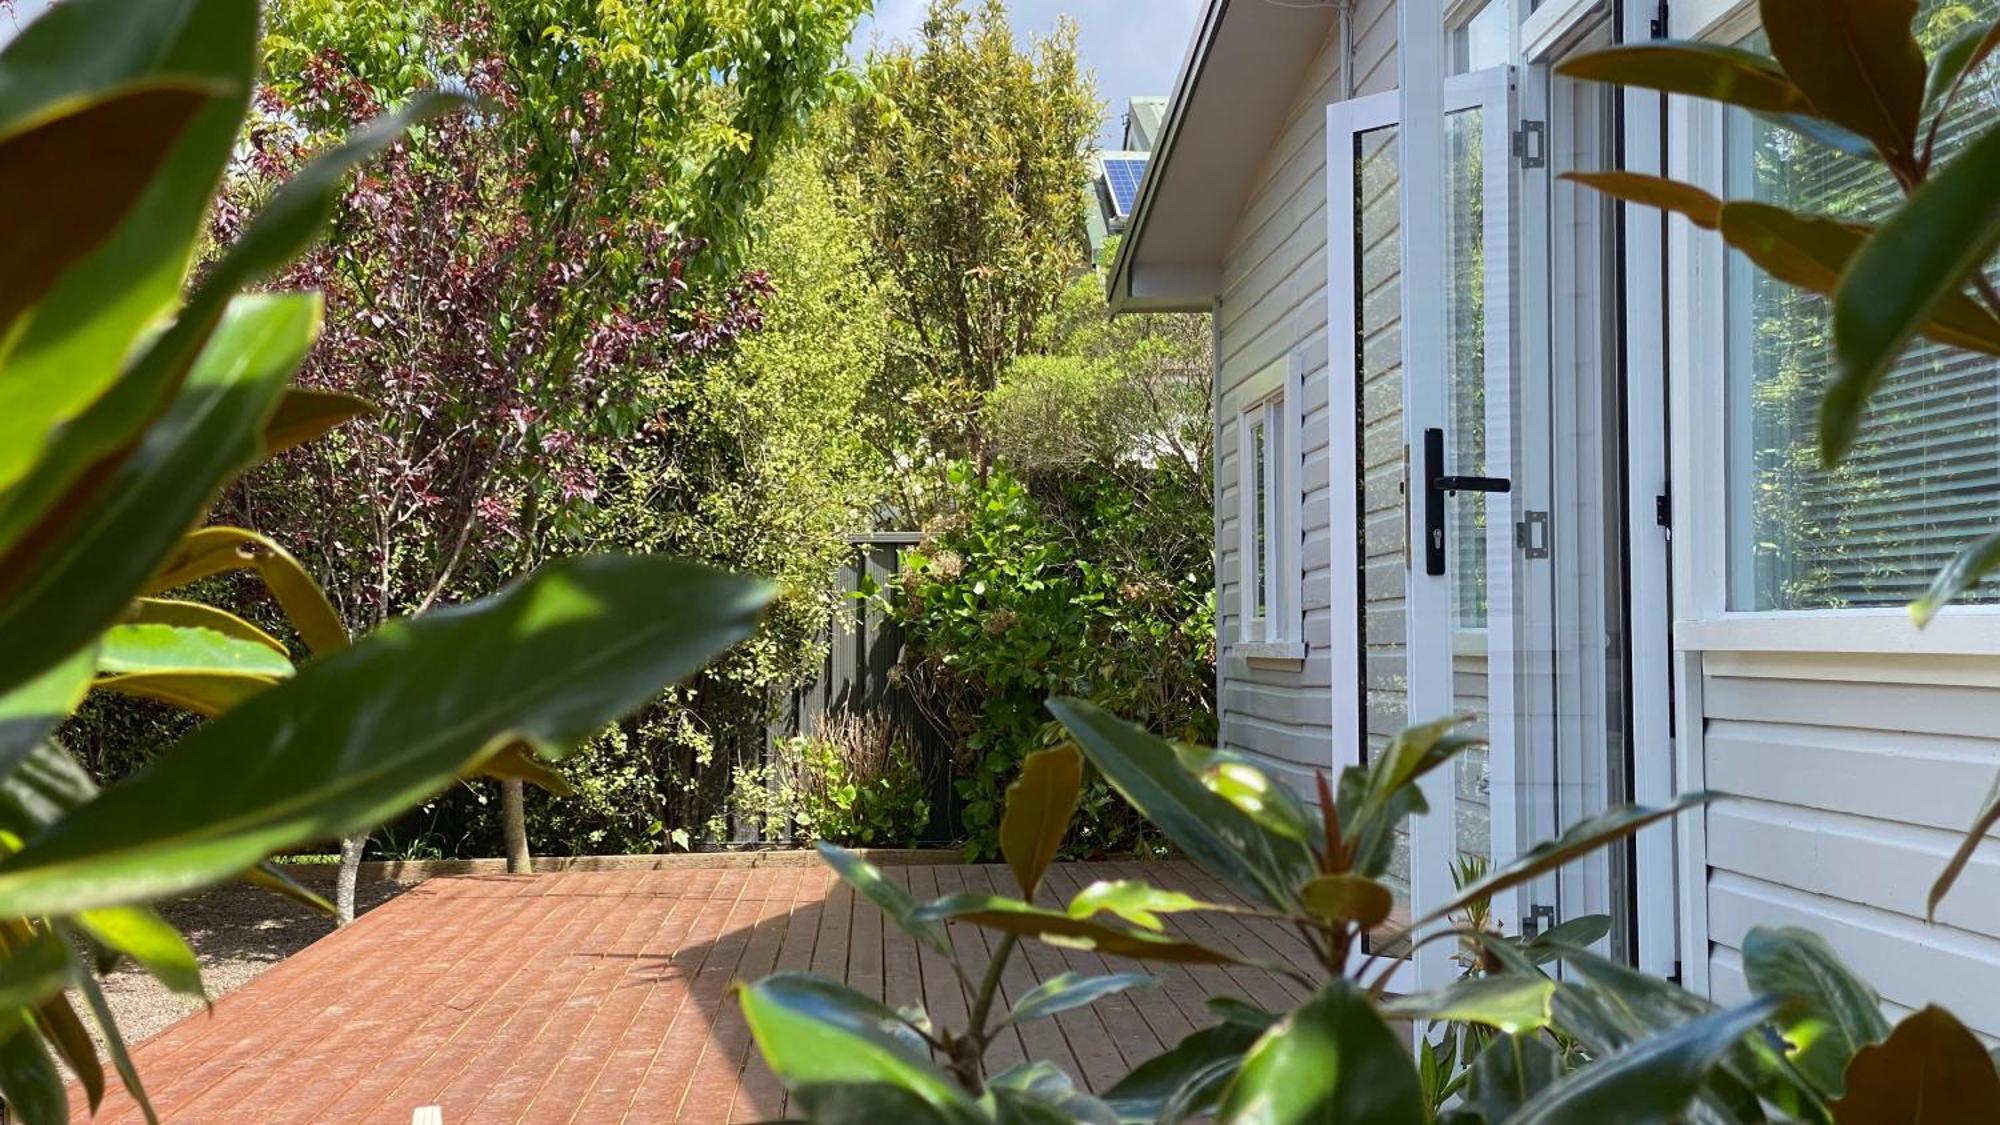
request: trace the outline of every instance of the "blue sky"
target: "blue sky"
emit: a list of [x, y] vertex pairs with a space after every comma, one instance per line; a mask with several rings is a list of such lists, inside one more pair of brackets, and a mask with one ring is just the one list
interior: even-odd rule
[[[1080, 52], [1085, 65], [1096, 73], [1098, 95], [1107, 113], [1100, 140], [1109, 148], [1118, 144], [1126, 100], [1135, 95], [1169, 95], [1205, 0], [1007, 0], [1010, 22], [1016, 35], [1025, 44], [1032, 35], [1047, 34], [1059, 14], [1067, 14], [1078, 24]], [[875, 0], [875, 15], [863, 19], [850, 49], [858, 57], [878, 35], [885, 41], [912, 39], [921, 22], [929, 0]]]

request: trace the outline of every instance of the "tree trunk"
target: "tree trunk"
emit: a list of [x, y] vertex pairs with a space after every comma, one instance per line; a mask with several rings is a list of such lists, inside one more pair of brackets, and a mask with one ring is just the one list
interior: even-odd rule
[[503, 779], [501, 783], [503, 829], [508, 873], [525, 874], [532, 872], [532, 859], [525, 829], [524, 783], [518, 779]]
[[364, 832], [341, 839], [340, 861], [337, 877], [335, 904], [336, 908], [336, 925], [343, 927], [353, 921], [356, 915], [356, 893], [360, 863], [368, 840], [368, 834]]

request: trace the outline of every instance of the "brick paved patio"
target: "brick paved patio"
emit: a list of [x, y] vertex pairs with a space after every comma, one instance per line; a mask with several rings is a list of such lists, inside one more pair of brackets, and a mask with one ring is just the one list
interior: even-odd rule
[[[922, 1001], [944, 1025], [963, 1021], [967, 1000], [944, 965], [919, 961], [913, 942], [818, 866], [456, 876], [430, 880], [317, 943], [136, 1049], [136, 1062], [166, 1122], [379, 1122], [405, 1125], [418, 1107], [441, 1106], [445, 1125], [503, 1122], [718, 1122], [782, 1117], [784, 1097], [755, 1051], [728, 987], [777, 969], [812, 969], [896, 1004]], [[1153, 967], [1162, 984], [1011, 1032], [994, 1055], [1000, 1067], [1029, 1055], [1051, 1058], [1097, 1090], [1209, 1018], [1201, 1003], [1207, 994], [1231, 993], [1274, 1008], [1294, 1003], [1299, 990], [1289, 979], [1256, 968]], [[1304, 967], [1307, 951], [1288, 931], [1252, 919], [1215, 915], [1186, 918], [1188, 937]], [[1236, 897], [1187, 864], [1059, 864], [1050, 887], [1065, 898], [1094, 879], [1140, 876], [1222, 902]], [[1029, 944], [1007, 973], [1002, 988], [1009, 1001], [1057, 972], [1130, 969], [1130, 962]], [[885, 869], [921, 899], [960, 889], [1010, 891], [1004, 867], [917, 866]], [[987, 936], [973, 927], [951, 928], [962, 954], [983, 961]], [[139, 1121], [130, 1099], [109, 1095], [98, 1121]], [[71, 1090], [77, 1121], [86, 1120], [79, 1094]]]

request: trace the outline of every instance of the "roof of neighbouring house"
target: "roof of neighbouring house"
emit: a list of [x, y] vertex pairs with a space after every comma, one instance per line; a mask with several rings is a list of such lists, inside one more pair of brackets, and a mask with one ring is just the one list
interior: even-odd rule
[[[1112, 311], [1204, 311], [1219, 292], [1223, 255], [1238, 218], [1247, 204], [1271, 147], [1284, 126], [1296, 90], [1339, 16], [1334, 3], [1271, 3], [1264, 0], [1210, 0], [1152, 138], [1152, 150], [1109, 276]], [[1136, 125], [1128, 118], [1128, 137]]]

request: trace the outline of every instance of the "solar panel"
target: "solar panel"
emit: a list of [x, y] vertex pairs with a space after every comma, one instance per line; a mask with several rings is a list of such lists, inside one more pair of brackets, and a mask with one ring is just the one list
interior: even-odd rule
[[1130, 216], [1147, 166], [1146, 156], [1132, 157], [1108, 157], [1102, 160], [1106, 182], [1113, 202], [1114, 216], [1122, 219]]

